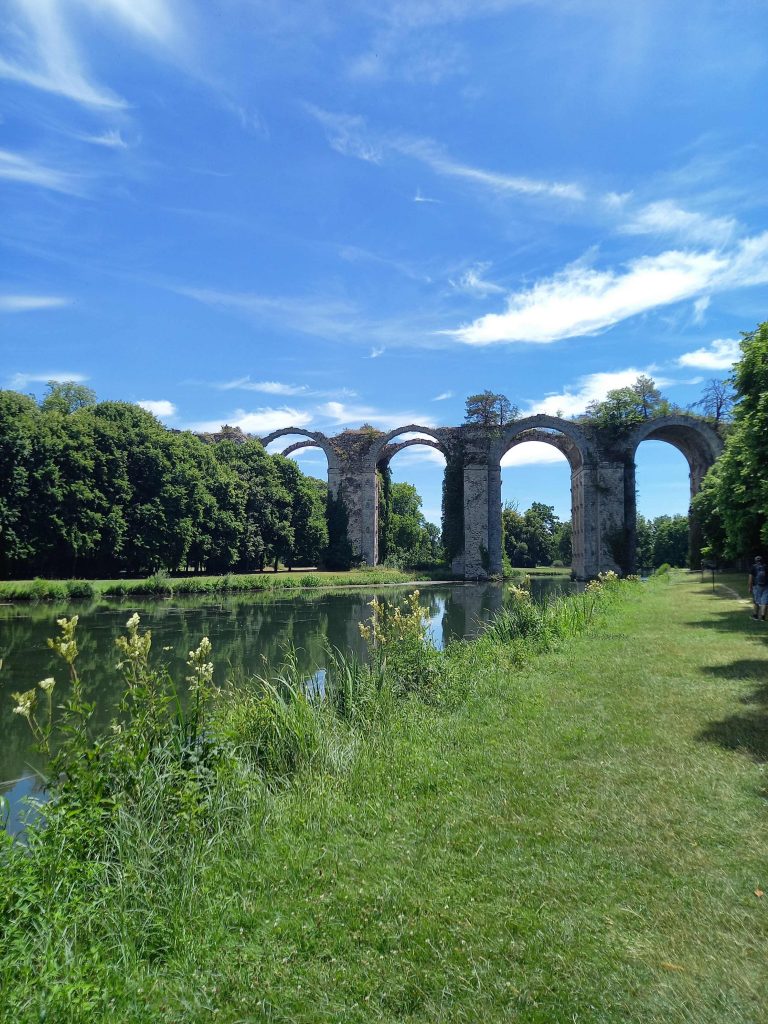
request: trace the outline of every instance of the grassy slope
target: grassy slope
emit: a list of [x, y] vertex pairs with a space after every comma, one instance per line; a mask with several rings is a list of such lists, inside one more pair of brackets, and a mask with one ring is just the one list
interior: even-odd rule
[[374, 745], [339, 782], [310, 781], [275, 799], [266, 828], [256, 828], [235, 859], [212, 866], [207, 894], [166, 976], [130, 978], [118, 1002], [124, 1020], [207, 1021], [214, 1006], [217, 1020], [310, 1022], [367, 1021], [676, 1022], [754, 1024], [768, 1020], [767, 902], [754, 889], [768, 889], [768, 827], [760, 762], [768, 757], [765, 677], [768, 664], [766, 639], [736, 601], [680, 577], [643, 590], [641, 597], [617, 608], [605, 633], [580, 639], [512, 676], [498, 655], [495, 669], [477, 645], [465, 648], [464, 667], [477, 695], [451, 712], [412, 705], [384, 745]]
[[749, 619], [745, 605], [686, 576], [636, 589], [634, 599], [614, 607], [604, 628], [521, 670], [510, 669], [503, 650], [465, 644], [456, 656], [473, 696], [451, 708], [436, 709], [415, 701], [337, 777], [299, 778], [291, 789], [275, 795], [220, 855], [162, 868], [167, 877], [142, 896], [170, 958], [153, 963], [135, 947], [154, 940], [142, 910], [140, 935], [130, 930], [130, 912], [117, 921], [127, 932], [65, 968], [113, 990], [114, 1006], [105, 1013], [69, 1006], [57, 1021], [184, 1022], [446, 1022], [759, 1024], [768, 1020], [767, 907], [766, 849], [768, 832], [761, 761], [768, 759], [768, 632]]

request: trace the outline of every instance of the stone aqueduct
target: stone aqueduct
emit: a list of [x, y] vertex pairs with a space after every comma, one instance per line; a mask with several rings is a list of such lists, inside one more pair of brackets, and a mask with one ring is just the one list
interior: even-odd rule
[[[260, 439], [265, 446], [281, 437], [296, 436], [303, 438], [284, 449], [283, 455], [311, 446], [322, 449], [328, 460], [328, 492], [346, 507], [348, 540], [357, 556], [370, 566], [378, 563], [378, 519], [379, 511], [377, 470], [386, 467], [397, 452], [414, 445], [425, 445], [440, 450], [457, 489], [457, 527], [464, 544], [453, 559], [453, 572], [467, 579], [485, 578], [500, 573], [502, 567], [501, 502], [501, 459], [512, 447], [532, 440], [550, 444], [562, 452], [570, 465], [573, 538], [573, 575], [586, 580], [607, 569], [628, 574], [636, 569], [636, 511], [635, 452], [644, 440], [663, 440], [678, 449], [688, 461], [691, 497], [698, 492], [705, 473], [723, 449], [719, 435], [702, 420], [683, 414], [648, 419], [620, 436], [597, 425], [541, 415], [518, 419], [503, 427], [464, 426], [432, 428], [410, 423], [384, 434], [368, 427], [331, 436], [288, 426]], [[395, 438], [411, 434], [398, 443]]]

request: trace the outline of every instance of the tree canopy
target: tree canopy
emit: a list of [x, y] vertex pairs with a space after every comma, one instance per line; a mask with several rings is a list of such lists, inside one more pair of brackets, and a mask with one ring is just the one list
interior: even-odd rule
[[125, 573], [142, 575], [155, 570], [249, 571], [270, 564], [318, 564], [327, 544], [324, 485], [305, 477], [291, 460], [268, 454], [257, 441], [224, 433], [222, 440], [213, 444], [191, 433], [167, 430], [152, 414], [129, 402], [96, 402], [93, 393], [79, 385], [52, 384], [41, 403], [12, 391], [0, 392], [0, 575], [109, 576]]
[[513, 405], [505, 395], [487, 390], [481, 393], [468, 396], [465, 402], [465, 422], [489, 427], [506, 425], [517, 417], [519, 411], [517, 406]]
[[706, 542], [703, 555], [717, 558], [747, 557], [768, 547], [768, 472], [766, 468], [766, 453], [768, 449], [768, 322], [763, 322], [753, 331], [742, 335], [741, 358], [736, 365], [730, 382], [734, 390], [733, 422], [728, 432], [723, 453], [709, 472], [693, 504]]

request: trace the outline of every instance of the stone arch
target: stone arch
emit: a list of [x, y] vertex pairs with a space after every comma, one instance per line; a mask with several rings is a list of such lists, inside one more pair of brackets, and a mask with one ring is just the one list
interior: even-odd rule
[[[379, 437], [370, 448], [367, 458], [368, 471], [376, 481], [376, 492], [372, 510], [373, 518], [371, 531], [373, 535], [373, 562], [378, 563], [380, 555], [380, 509], [381, 497], [380, 488], [381, 478], [376, 471], [386, 471], [393, 457], [401, 451], [411, 447], [420, 446], [433, 448], [441, 453], [447, 461], [448, 452], [441, 436], [446, 431], [415, 424], [407, 424], [393, 429]], [[392, 440], [403, 434], [417, 433], [424, 436], [407, 438], [399, 443], [391, 444]]]
[[[390, 444], [391, 440], [405, 433], [416, 433], [428, 435], [433, 440], [429, 442], [428, 438], [411, 438], [401, 443], [403, 447], [422, 444], [436, 448], [447, 458], [448, 454], [442, 439], [440, 430], [415, 424], [408, 424], [389, 431], [381, 436], [371, 447], [369, 454], [369, 460], [374, 468], [378, 466], [385, 451]], [[388, 454], [390, 460], [396, 451], [392, 451]], [[400, 450], [400, 446], [391, 446]]]
[[640, 444], [646, 440], [658, 440], [667, 442], [679, 450], [687, 460], [691, 471], [692, 495], [696, 493], [707, 470], [721, 453], [723, 445], [721, 439], [714, 429], [697, 418], [683, 414], [678, 414], [647, 420], [633, 429], [627, 441], [627, 452], [633, 460]]
[[494, 566], [501, 566], [501, 459], [511, 448], [529, 441], [534, 441], [550, 445], [562, 453], [568, 462], [570, 471], [572, 542], [572, 572], [580, 579], [589, 573], [587, 562], [587, 534], [591, 528], [592, 509], [587, 499], [585, 483], [588, 465], [594, 458], [593, 446], [580, 426], [572, 421], [543, 414], [539, 414], [519, 419], [503, 429], [490, 454], [494, 507], [489, 528], [493, 546], [491, 554]]
[[306, 440], [289, 445], [281, 454], [285, 454], [306, 447], [317, 447], [323, 450], [328, 460], [329, 469], [337, 465], [337, 456], [327, 436], [321, 432], [315, 431], [310, 431], [297, 427], [286, 427], [274, 431], [259, 439], [265, 449], [271, 442], [285, 436], [296, 436], [305, 438]]
[[[539, 436], [535, 438], [528, 436], [526, 440], [539, 440], [553, 445], [563, 451], [573, 470], [582, 467], [586, 461], [591, 450], [591, 445], [582, 429], [572, 421], [543, 414], [537, 414], [516, 421], [503, 429], [492, 454], [493, 461], [500, 461], [504, 454], [514, 445], [516, 436], [535, 430]], [[568, 444], [567, 452], [558, 441], [558, 435], [563, 436]]]
[[[627, 484], [625, 490], [625, 530], [628, 540], [628, 568], [633, 571], [637, 568], [637, 547], [636, 524], [637, 517], [636, 486], [636, 454], [641, 442], [648, 440], [664, 441], [681, 452], [688, 464], [691, 502], [700, 489], [705, 474], [722, 452], [723, 442], [715, 430], [708, 424], [695, 417], [684, 414], [673, 414], [668, 416], [648, 419], [634, 428], [627, 439], [625, 448]], [[696, 567], [700, 545], [700, 530], [689, 510], [689, 527], [691, 566]]]

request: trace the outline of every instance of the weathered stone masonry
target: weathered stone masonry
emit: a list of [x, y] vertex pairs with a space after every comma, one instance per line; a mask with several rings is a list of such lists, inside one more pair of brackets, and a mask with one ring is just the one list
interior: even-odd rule
[[[457, 527], [463, 542], [453, 561], [453, 571], [467, 579], [486, 578], [502, 571], [501, 503], [501, 459], [513, 446], [533, 440], [553, 445], [565, 455], [570, 465], [573, 539], [573, 571], [575, 578], [588, 579], [607, 569], [628, 574], [636, 569], [636, 517], [635, 452], [643, 440], [663, 440], [680, 450], [689, 464], [691, 498], [699, 491], [703, 477], [723, 448], [718, 434], [702, 420], [686, 415], [674, 415], [648, 420], [621, 435], [587, 422], [578, 423], [540, 414], [517, 420], [499, 429], [471, 425], [437, 428], [409, 424], [384, 434], [369, 427], [332, 436], [296, 428], [284, 428], [261, 439], [265, 446], [282, 435], [304, 437], [284, 450], [285, 455], [304, 447], [321, 447], [328, 460], [328, 486], [333, 498], [343, 500], [348, 515], [348, 538], [355, 553], [366, 564], [378, 563], [378, 493], [377, 470], [384, 468], [398, 451], [413, 445], [431, 446], [443, 454], [461, 491]], [[396, 437], [421, 434], [396, 442]]]

